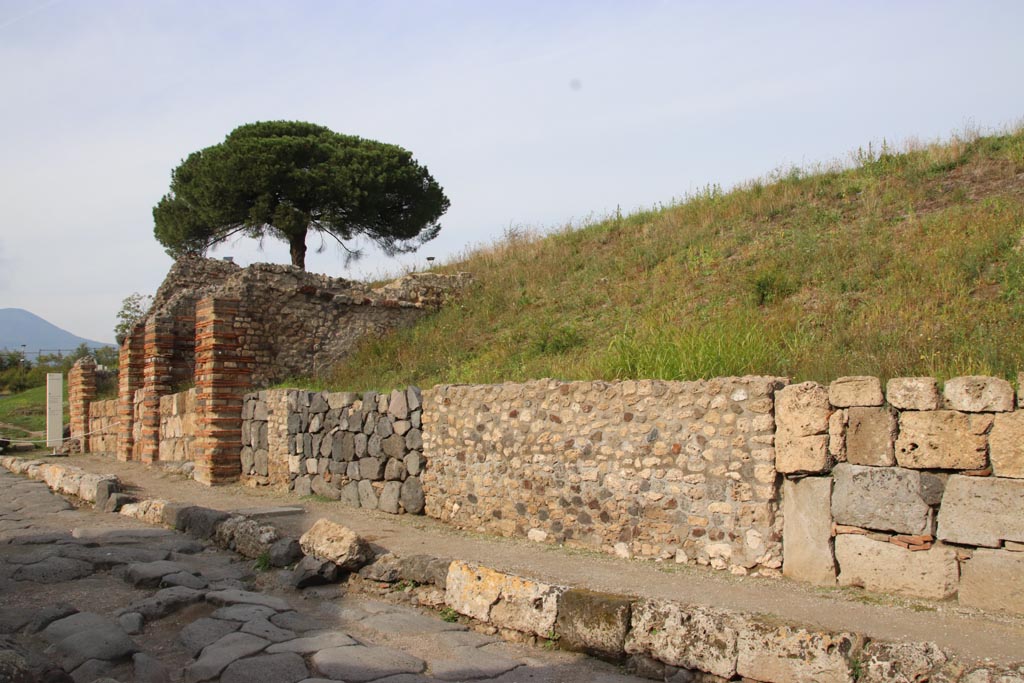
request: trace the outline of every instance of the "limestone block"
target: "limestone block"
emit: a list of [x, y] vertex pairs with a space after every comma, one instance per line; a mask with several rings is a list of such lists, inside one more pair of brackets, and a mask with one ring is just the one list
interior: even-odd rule
[[830, 384], [828, 392], [830, 402], [834, 407], [881, 406], [883, 402], [883, 398], [881, 384], [879, 378], [868, 376], [850, 376], [836, 379]]
[[966, 412], [1002, 412], [1014, 410], [1014, 392], [1011, 384], [1005, 380], [986, 376], [965, 376], [951, 379], [945, 383], [944, 394], [950, 408]]
[[905, 412], [900, 415], [900, 432], [896, 444], [896, 459], [900, 466], [918, 469], [952, 469], [971, 470], [985, 467], [987, 460], [987, 433], [992, 424], [992, 416], [974, 415], [948, 410]]
[[960, 605], [1020, 614], [1024, 614], [1024, 553], [1001, 550], [977, 549], [969, 560], [963, 563], [960, 584], [959, 599]]
[[830, 410], [828, 390], [814, 382], [805, 382], [787, 386], [775, 393], [776, 421], [780, 428], [784, 428], [794, 437], [812, 436], [827, 433]]
[[624, 649], [626, 635], [630, 627], [632, 601], [624, 596], [596, 592], [583, 589], [571, 589], [560, 595], [555, 630], [560, 637], [558, 643], [561, 648], [593, 655], [614, 658], [620, 657]]
[[1024, 478], [1024, 411], [995, 415], [992, 429], [989, 438], [989, 455], [994, 475], [998, 477]]
[[918, 683], [929, 681], [944, 683], [956, 679], [941, 677], [949, 657], [934, 643], [870, 641], [864, 649], [860, 659], [862, 663], [862, 674], [857, 683]]
[[794, 436], [787, 431], [779, 430], [776, 439], [776, 469], [783, 474], [802, 473], [820, 473], [828, 471], [832, 463], [828, 450], [828, 435]]
[[938, 538], [945, 541], [975, 546], [998, 547], [1002, 541], [1024, 542], [1024, 515], [1020, 514], [1024, 507], [1024, 480], [990, 477], [980, 477], [953, 475], [947, 480], [938, 517]]
[[835, 585], [836, 576], [832, 542], [832, 517], [831, 513], [832, 477], [806, 477], [798, 480], [787, 480], [783, 482], [782, 501], [784, 526], [783, 535], [783, 574], [790, 578], [821, 585]]
[[842, 462], [846, 460], [846, 444], [848, 421], [848, 410], [840, 409], [833, 412], [829, 419], [828, 439], [828, 450], [829, 454], [834, 461]]
[[848, 421], [846, 441], [846, 461], [852, 464], [887, 467], [895, 464], [894, 444], [897, 431], [897, 419], [894, 411], [886, 407], [851, 407], [848, 411]]
[[923, 498], [921, 472], [899, 468], [869, 467], [842, 463], [833, 469], [834, 487], [831, 504], [832, 518], [840, 524], [913, 535], [931, 534], [933, 530], [933, 510]]
[[365, 564], [372, 557], [372, 551], [366, 542], [357, 534], [346, 527], [321, 517], [308, 531], [299, 538], [300, 546], [305, 553], [333, 562], [341, 567], [350, 571], [356, 570]]
[[955, 550], [939, 544], [926, 551], [911, 551], [888, 542], [875, 540], [867, 536], [854, 534], [840, 534], [835, 539], [836, 558], [839, 568], [838, 583], [842, 586], [858, 586], [871, 591], [934, 599], [943, 599], [951, 596], [957, 592], [959, 574]]
[[737, 673], [747, 678], [770, 683], [850, 683], [854, 681], [848, 658], [858, 643], [858, 636], [850, 633], [814, 632], [799, 628], [758, 622], [750, 622], [741, 629], [737, 643]]
[[445, 603], [460, 613], [497, 626], [545, 637], [553, 631], [557, 614], [558, 599], [565, 588], [499, 572], [482, 566], [454, 560], [449, 569], [446, 582]]
[[888, 380], [886, 393], [888, 402], [891, 406], [903, 410], [937, 410], [940, 406], [940, 396], [937, 381], [931, 377], [901, 377]]
[[645, 600], [634, 604], [630, 629], [625, 642], [625, 651], [629, 654], [647, 655], [667, 664], [688, 669], [696, 669], [729, 679], [737, 672], [737, 642], [744, 622], [740, 616], [726, 610], [701, 606], [691, 606], [663, 600]]

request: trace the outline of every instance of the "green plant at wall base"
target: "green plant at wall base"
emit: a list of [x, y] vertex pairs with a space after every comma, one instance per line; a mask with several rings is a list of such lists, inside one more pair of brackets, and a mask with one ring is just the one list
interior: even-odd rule
[[459, 613], [450, 607], [445, 607], [440, 610], [439, 615], [442, 620], [449, 623], [453, 623], [457, 622], [459, 617]]
[[271, 566], [269, 553], [265, 552], [257, 556], [254, 566], [254, 570], [261, 572], [270, 570]]
[[852, 679], [858, 682], [863, 675], [863, 665], [859, 657], [854, 657], [849, 660], [850, 671]]
[[557, 644], [561, 637], [554, 629], [550, 629], [544, 637], [545, 641], [543, 645], [545, 649], [551, 650], [556, 648]]

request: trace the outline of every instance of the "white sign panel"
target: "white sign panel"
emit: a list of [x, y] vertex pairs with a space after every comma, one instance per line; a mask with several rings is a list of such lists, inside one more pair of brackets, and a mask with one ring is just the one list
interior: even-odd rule
[[48, 373], [46, 388], [46, 429], [47, 447], [56, 448], [60, 447], [63, 439], [63, 375], [59, 373]]

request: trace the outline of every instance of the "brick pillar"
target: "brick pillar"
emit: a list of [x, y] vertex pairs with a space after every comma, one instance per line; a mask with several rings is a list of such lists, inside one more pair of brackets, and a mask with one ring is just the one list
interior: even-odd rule
[[122, 461], [133, 460], [134, 434], [134, 399], [136, 391], [141, 388], [142, 380], [143, 346], [144, 329], [141, 325], [135, 328], [122, 344], [119, 354], [117, 425], [117, 442], [116, 457]]
[[240, 474], [241, 426], [243, 394], [250, 389], [253, 360], [242, 349], [240, 327], [245, 324], [239, 315], [239, 300], [209, 297], [198, 301], [196, 309], [196, 331], [195, 378], [198, 437], [195, 444], [195, 480], [208, 485], [225, 483], [237, 480]]
[[82, 452], [88, 452], [88, 437], [84, 436], [89, 430], [89, 405], [96, 397], [96, 364], [92, 356], [85, 356], [74, 364], [68, 374], [68, 384], [71, 438], [80, 438]]
[[172, 358], [175, 346], [175, 335], [172, 321], [154, 315], [146, 321], [144, 332], [143, 348], [142, 381], [143, 394], [141, 414], [140, 459], [147, 464], [159, 459], [160, 397], [172, 392]]

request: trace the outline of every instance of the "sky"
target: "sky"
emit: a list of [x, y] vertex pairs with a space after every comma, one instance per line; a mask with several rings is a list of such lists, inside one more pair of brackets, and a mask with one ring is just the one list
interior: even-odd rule
[[[427, 255], [443, 260], [499, 238], [511, 228], [549, 229], [672, 201], [712, 183], [726, 187], [785, 168], [841, 160], [868, 143], [939, 139], [967, 129], [996, 130], [1023, 122], [1024, 4], [1018, 0], [946, 2], [731, 2], [423, 0], [324, 1], [0, 0], [0, 307], [23, 307], [80, 336], [110, 342], [122, 299], [134, 292], [153, 294], [172, 263], [153, 236], [152, 206], [168, 191], [171, 170], [191, 152], [218, 143], [237, 125], [262, 120], [302, 120], [408, 148], [442, 185], [451, 202], [440, 236], [414, 255], [393, 260], [373, 250], [348, 269], [336, 246], [317, 254], [311, 237], [306, 269], [338, 277], [371, 278], [425, 266]], [[233, 256], [238, 263], [289, 262], [286, 244], [241, 239], [218, 247], [210, 256]]]

